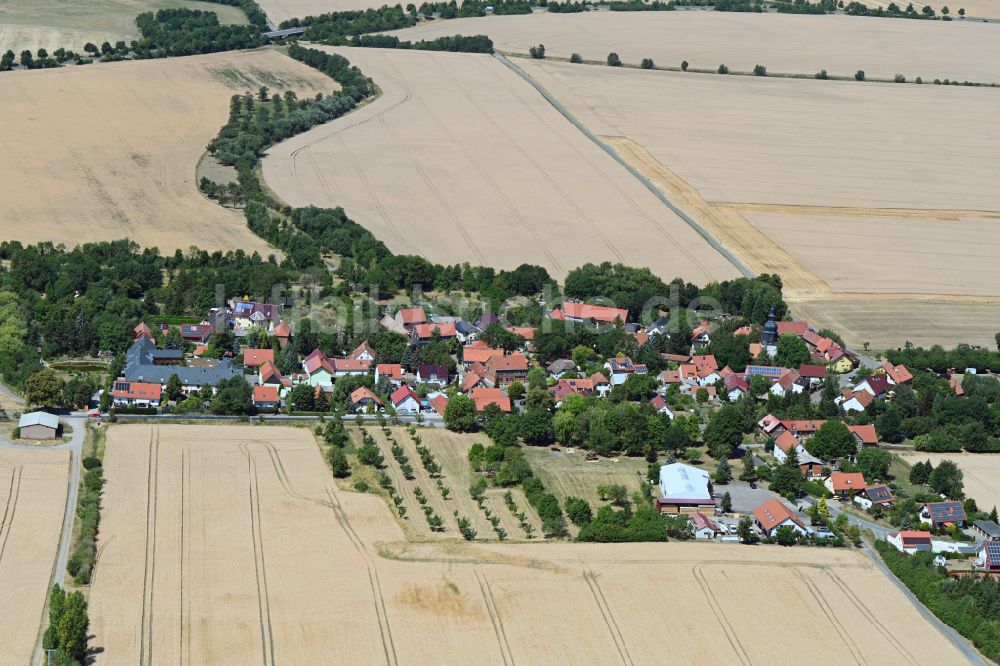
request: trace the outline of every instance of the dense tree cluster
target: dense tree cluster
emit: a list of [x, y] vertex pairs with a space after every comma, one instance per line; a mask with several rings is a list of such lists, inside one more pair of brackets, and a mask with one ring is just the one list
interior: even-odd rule
[[239, 49], [254, 48], [265, 43], [267, 39], [261, 36], [259, 27], [252, 25], [221, 25], [215, 13], [188, 9], [162, 9], [154, 13], [148, 12], [139, 15], [135, 20], [142, 37], [134, 49], [138, 57], [158, 57], [192, 55]]
[[372, 8], [361, 10], [331, 12], [314, 16], [308, 16], [302, 19], [296, 18], [285, 21], [280, 24], [281, 29], [302, 27], [306, 28], [303, 38], [310, 41], [323, 41], [340, 37], [380, 32], [410, 27], [416, 24], [415, 16], [405, 12], [399, 4], [392, 6], [385, 5], [377, 9]]
[[493, 41], [485, 35], [466, 36], [458, 35], [441, 37], [430, 40], [421, 40], [416, 42], [402, 41], [392, 35], [373, 34], [356, 36], [349, 40], [349, 45], [358, 47], [385, 48], [472, 53], [494, 53]]

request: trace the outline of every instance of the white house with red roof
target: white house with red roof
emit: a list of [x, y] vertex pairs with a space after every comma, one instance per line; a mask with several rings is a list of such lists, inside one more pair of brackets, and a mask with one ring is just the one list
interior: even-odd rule
[[393, 392], [390, 397], [390, 401], [398, 414], [415, 414], [420, 411], [420, 401], [418, 396], [407, 385], [402, 385]]
[[855, 473], [833, 472], [824, 482], [824, 486], [831, 492], [841, 498], [851, 498], [855, 495], [864, 492], [867, 484], [862, 473]]
[[650, 402], [656, 413], [665, 415], [672, 420], [674, 419], [674, 414], [666, 402], [663, 397], [656, 395]]
[[436, 334], [441, 340], [453, 340], [457, 338], [458, 334], [455, 323], [449, 322], [447, 323], [427, 323], [414, 325], [411, 329], [411, 341], [415, 344], [420, 345], [424, 345], [430, 342]]
[[375, 352], [368, 342], [364, 340], [348, 357], [354, 360], [373, 362], [375, 359]]
[[689, 516], [692, 526], [693, 534], [696, 539], [701, 539], [710, 540], [723, 533], [721, 528], [712, 520], [699, 511], [694, 511]]
[[777, 499], [771, 499], [754, 510], [755, 523], [762, 533], [769, 537], [774, 535], [780, 527], [787, 526], [799, 534], [805, 536], [811, 533], [811, 529], [804, 524], [790, 509]]

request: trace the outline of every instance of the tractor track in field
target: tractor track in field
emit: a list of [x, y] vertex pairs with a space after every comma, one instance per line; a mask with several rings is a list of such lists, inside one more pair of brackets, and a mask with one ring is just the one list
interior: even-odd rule
[[490, 620], [495, 632], [503, 661], [505, 665], [514, 666], [514, 659], [496, 600], [489, 582], [478, 565], [473, 568]]
[[254, 554], [254, 559], [258, 606], [259, 625], [261, 638], [262, 660], [264, 665], [275, 664], [275, 651], [270, 613], [270, 602], [266, 572], [266, 563], [263, 545], [262, 527], [260, 514], [259, 481], [256, 464], [247, 444], [245, 442], [239, 446], [247, 457], [248, 469], [248, 497], [250, 509], [250, 523]]
[[618, 624], [602, 590], [595, 574], [589, 570], [584, 572], [583, 577], [588, 586], [614, 642], [619, 655], [626, 666], [633, 666], [634, 663], [628, 651], [627, 646]]
[[741, 664], [748, 666], [752, 663], [732, 624], [726, 616], [716, 596], [712, 590], [702, 570], [706, 563], [697, 563], [692, 568], [693, 577], [701, 588], [712, 611]]
[[140, 630], [140, 648], [139, 661], [140, 665], [152, 664], [153, 626], [153, 608], [155, 581], [155, 545], [157, 510], [159, 435], [159, 430], [155, 426], [151, 429], [147, 467], [146, 535], [145, 544], [143, 592], [143, 601]]
[[820, 610], [839, 636], [855, 661], [860, 665], [864, 666], [868, 663], [859, 647], [837, 616], [835, 612], [829, 605], [813, 581], [808, 578], [801, 570], [795, 567], [789, 567], [796, 577], [802, 582]]
[[23, 471], [23, 466], [18, 466], [12, 469], [11, 480], [10, 486], [8, 492], [8, 496], [3, 517], [0, 521], [0, 530], [3, 534], [2, 542], [0, 540], [0, 562], [2, 562], [9, 536], [11, 532], [18, 501], [21, 483], [21, 478]]

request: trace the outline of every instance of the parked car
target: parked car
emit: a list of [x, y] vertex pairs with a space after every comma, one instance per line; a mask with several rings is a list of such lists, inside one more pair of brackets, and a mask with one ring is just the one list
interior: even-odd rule
[[751, 489], [757, 489], [757, 483], [755, 482], [750, 482], [749, 485]]
[[817, 538], [833, 538], [834, 534], [829, 528], [824, 526], [819, 527], [815, 528], [815, 533]]

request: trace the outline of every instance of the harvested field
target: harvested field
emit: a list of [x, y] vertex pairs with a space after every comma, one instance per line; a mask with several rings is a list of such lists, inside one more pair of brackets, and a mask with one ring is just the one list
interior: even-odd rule
[[[754, 271], [781, 273], [795, 315], [842, 332], [852, 345], [868, 341], [874, 349], [901, 346], [907, 339], [918, 344], [989, 343], [1000, 322], [1000, 303], [992, 275], [1000, 261], [993, 237], [1000, 197], [985, 193], [985, 182], [1000, 176], [1000, 159], [975, 147], [999, 133], [1000, 99], [992, 90], [734, 77], [616, 69], [518, 59], [517, 64], [541, 83], [578, 117]], [[916, 118], [938, 102], [947, 103], [951, 117], [942, 126], [963, 127], [960, 137], [948, 130], [930, 134]], [[871, 131], [884, 108], [902, 109], [915, 122], [897, 121], [892, 132]], [[979, 106], [994, 109], [977, 129], [965, 124], [965, 112]], [[935, 244], [935, 234], [954, 242], [944, 253]], [[831, 113], [839, 120], [826, 122]]]
[[[171, 662], [307, 662], [316, 654], [340, 663], [467, 663], [471, 657], [485, 664], [551, 663], [567, 656], [579, 663], [651, 663], [663, 656], [662, 617], [648, 611], [667, 597], [686, 608], [670, 646], [685, 663], [718, 663], [743, 659], [761, 662], [804, 649], [806, 638], [825, 637], [817, 663], [839, 665], [856, 653], [894, 663], [962, 663], [962, 657], [861, 553], [823, 549], [746, 548], [719, 544], [626, 544], [406, 542], [382, 498], [338, 490], [308, 429], [255, 426], [116, 426], [111, 427], [104, 461], [107, 477], [100, 556], [91, 597], [91, 617], [100, 663]], [[751, 612], [755, 609], [772, 615], [796, 617], [796, 631], [764, 636]]]
[[[962, 0], [953, 6], [942, 0], [932, 0], [926, 3], [914, 2], [915, 8], [919, 11], [925, 4], [929, 5], [939, 13], [942, 8], [946, 6], [950, 7], [950, 14], [955, 21], [967, 23], [976, 18], [1000, 18], [1000, 4], [994, 0]], [[967, 18], [961, 20], [958, 14], [958, 8], [965, 8]]]
[[270, 20], [276, 25], [286, 20], [294, 18], [303, 18], [331, 12], [352, 10], [377, 9], [388, 3], [384, 0], [262, 0], [258, 3], [265, 12]]
[[34, 50], [45, 48], [51, 52], [60, 47], [81, 52], [88, 41], [99, 46], [104, 40], [113, 44], [119, 40], [130, 41], [140, 37], [134, 19], [141, 13], [166, 8], [186, 8], [215, 12], [223, 24], [246, 24], [246, 16], [238, 7], [186, 0], [97, 0], [93, 2], [68, 2], [64, 0], [0, 0], [0, 50], [12, 49], [16, 54], [25, 49]]
[[[648, 71], [518, 59], [517, 64], [545, 87], [596, 134], [625, 136], [643, 147], [672, 172], [696, 189], [706, 201], [844, 207], [1000, 211], [1000, 192], [988, 185], [1000, 176], [1000, 95], [994, 89], [804, 80]], [[885, 109], [893, 109], [891, 124], [886, 120]]]
[[678, 275], [697, 283], [738, 275], [734, 267], [624, 169], [564, 120], [534, 89], [495, 59], [484, 55], [361, 49], [331, 49], [345, 54], [385, 91], [378, 100], [351, 114], [293, 138], [271, 149], [262, 170], [270, 188], [291, 205], [341, 206], [396, 252], [419, 254], [439, 263], [469, 262], [510, 269], [524, 262], [543, 265], [557, 278], [587, 261], [612, 260], [649, 268], [667, 279]]
[[[488, 34], [499, 51], [526, 54], [531, 46], [544, 43], [549, 57], [568, 58], [576, 51], [585, 59], [604, 62], [609, 52], [617, 52], [624, 63], [638, 65], [643, 58], [651, 57], [656, 65], [677, 68], [686, 59], [691, 68], [715, 70], [721, 62], [734, 71], [752, 71], [755, 65], [764, 64], [770, 73], [814, 74], [825, 68], [832, 76], [852, 76], [860, 68], [870, 77], [891, 79], [900, 72], [910, 79], [921, 76], [927, 81], [943, 78], [1000, 83], [1000, 45], [996, 37], [996, 26], [969, 22], [912, 21], [862, 17], [679, 11], [675, 12], [588, 12], [572, 14], [537, 13], [525, 16], [496, 16], [427, 22], [394, 33], [402, 39], [420, 40], [459, 34]], [[1000, 7], [994, 0], [981, 0], [984, 5], [994, 4], [994, 14]]]
[[241, 212], [225, 209], [200, 195], [195, 180], [195, 168], [207, 144], [227, 120], [230, 95], [266, 85], [275, 91], [290, 89], [309, 95], [336, 89], [336, 82], [272, 49], [181, 58], [128, 62], [13, 73], [0, 77], [0, 99], [5, 99], [5, 120], [0, 129], [0, 147], [6, 158], [0, 165], [0, 178], [8, 193], [4, 201], [4, 238], [29, 243], [49, 241], [68, 245], [127, 237], [145, 247], [158, 247], [164, 254], [194, 246], [207, 250], [256, 250], [265, 256], [275, 251], [248, 230]]
[[974, 498], [981, 510], [989, 511], [993, 506], [1000, 507], [1000, 454], [939, 453], [919, 452], [914, 451], [900, 454], [911, 465], [917, 462], [930, 460], [935, 467], [943, 460], [951, 460], [962, 470], [964, 477], [964, 487], [966, 496]]
[[[821, 277], [834, 292], [911, 293], [943, 295], [1000, 296], [1000, 213], [975, 217], [970, 214], [927, 214], [922, 211], [886, 211], [879, 215], [842, 215], [837, 209], [819, 210], [812, 208], [775, 207], [771, 210], [759, 213], [747, 206], [742, 212], [743, 217], [798, 260], [810, 271]], [[873, 279], [873, 272], [863, 267], [875, 268], [879, 279]]]
[[952, 347], [960, 343], [979, 344], [991, 348], [995, 345], [994, 335], [1000, 327], [1000, 302], [982, 302], [972, 299], [946, 299], [930, 297], [891, 297], [856, 295], [849, 298], [794, 301], [791, 306], [795, 316], [808, 321], [814, 329], [830, 328], [841, 333], [847, 343], [860, 350], [864, 342], [869, 342], [873, 350], [900, 348], [908, 341], [916, 345], [928, 347], [935, 344]]
[[37, 639], [62, 528], [67, 492], [70, 455], [68, 451], [0, 449], [0, 608], [3, 612], [2, 631], [4, 641], [2, 663], [27, 663], [31, 658]]

